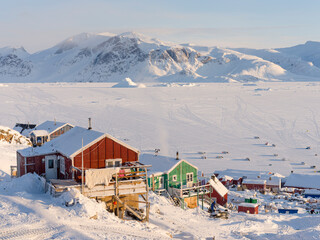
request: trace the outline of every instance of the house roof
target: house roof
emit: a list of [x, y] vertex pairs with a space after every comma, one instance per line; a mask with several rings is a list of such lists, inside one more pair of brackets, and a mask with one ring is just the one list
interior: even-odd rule
[[29, 133], [31, 134], [32, 133], [36, 136], [48, 136], [49, 133], [45, 130], [33, 130], [33, 131]]
[[266, 185], [271, 186], [279, 186], [280, 188], [281, 184], [281, 179], [276, 177], [273, 177], [272, 179], [272, 176], [270, 180], [270, 178], [266, 180]]
[[220, 176], [219, 174], [218, 178], [221, 179], [223, 180], [221, 181], [232, 181], [233, 179], [234, 178], [227, 175], [222, 175]]
[[[53, 121], [46, 121], [41, 124], [35, 127], [34, 130], [44, 130], [48, 132], [50, 134], [56, 130], [63, 127], [63, 126], [67, 125], [68, 123]], [[74, 126], [70, 124], [69, 124], [69, 125]]]
[[221, 197], [223, 197], [228, 193], [228, 189], [218, 180], [219, 179], [215, 177], [214, 179], [210, 179], [208, 183], [210, 184]]
[[258, 204], [250, 203], [241, 203], [237, 206], [240, 206], [250, 208], [255, 208], [259, 205]]
[[302, 174], [296, 174], [294, 173], [289, 175], [284, 186], [287, 187], [303, 188], [307, 188], [320, 189], [320, 175]]
[[171, 157], [163, 156], [159, 155], [157, 156], [150, 154], [142, 154], [139, 159], [139, 163], [140, 162], [146, 165], [152, 165], [152, 167], [150, 171], [149, 170], [149, 174], [160, 175], [165, 173], [169, 173], [177, 166], [182, 162], [184, 162], [197, 169], [199, 169], [197, 167], [191, 164], [185, 160], [176, 160], [175, 158]]
[[83, 150], [84, 150], [96, 142], [97, 142], [103, 138], [106, 137], [110, 138], [115, 141], [122, 145], [123, 145], [136, 152], [140, 152], [137, 149], [133, 148], [109, 135], [104, 133], [80, 127], [75, 127], [70, 130], [62, 135], [54, 139], [49, 142], [47, 142], [41, 146], [35, 148], [31, 147], [18, 151], [21, 155], [26, 157], [29, 156], [33, 156], [44, 155], [52, 153], [58, 152], [68, 157], [72, 158], [77, 154], [82, 151], [82, 138], [83, 140]]
[[264, 184], [262, 185], [266, 184], [266, 180], [260, 179], [244, 179], [242, 183], [245, 184]]
[[315, 189], [306, 189], [304, 192], [304, 194], [316, 195], [320, 195], [320, 191]]

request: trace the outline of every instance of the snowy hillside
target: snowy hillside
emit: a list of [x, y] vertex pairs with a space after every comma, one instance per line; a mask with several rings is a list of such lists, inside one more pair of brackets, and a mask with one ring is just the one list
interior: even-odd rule
[[320, 42], [310, 41], [309, 41], [304, 44], [302, 44], [295, 46], [286, 48], [282, 48], [276, 49], [277, 51], [288, 54], [289, 55], [296, 56], [300, 58], [305, 61], [310, 62], [315, 66], [319, 68], [320, 66]]
[[251, 81], [300, 81], [304, 79], [317, 80], [320, 75], [319, 62], [319, 44], [315, 42], [309, 42], [304, 45], [284, 49], [272, 50], [238, 49], [227, 49], [214, 47], [198, 46], [190, 44], [174, 44], [147, 37], [137, 33], [130, 32], [117, 35], [110, 33], [93, 34], [89, 33], [83, 33], [69, 38], [51, 48], [33, 54], [29, 54], [23, 49], [4, 48], [0, 49], [0, 82], [118, 82], [128, 77], [138, 82], [223, 82], [238, 81], [242, 82]]
[[[135, 82], [127, 80], [121, 88], [112, 88], [117, 83], [78, 83], [8, 84], [0, 86], [1, 125], [14, 126], [16, 122], [25, 122], [40, 123], [54, 118], [82, 126], [87, 126], [87, 118], [91, 116], [93, 129], [108, 133], [141, 150], [140, 159], [156, 159], [161, 165], [162, 156], [173, 157], [179, 150], [179, 156], [197, 166], [201, 172], [208, 176], [217, 171], [226, 175], [231, 174], [252, 177], [272, 173], [276, 176], [288, 176], [292, 170], [295, 173], [319, 175], [320, 132], [319, 127], [320, 83], [292, 83], [266, 82], [244, 83], [199, 83], [195, 84], [175, 83], [168, 84], [146, 83], [146, 88], [127, 88]], [[16, 149], [28, 147], [26, 144], [11, 144], [0, 141], [0, 239], [171, 239], [212, 239], [215, 235], [216, 239], [320, 239], [320, 218], [318, 214], [308, 214], [303, 206], [295, 201], [286, 201], [284, 196], [274, 199], [274, 195], [258, 193], [256, 197], [261, 205], [258, 215], [231, 212], [229, 219], [211, 219], [208, 213], [200, 208], [184, 210], [173, 206], [166, 198], [150, 193], [149, 198], [151, 205], [149, 223], [121, 220], [105, 210], [103, 204], [83, 197], [79, 192], [72, 192], [59, 198], [54, 198], [44, 192], [43, 183], [36, 175], [31, 174], [12, 180], [9, 175], [11, 165], [16, 165]], [[279, 208], [297, 208], [300, 213], [291, 215], [264, 211], [264, 204], [270, 204]], [[229, 191], [229, 198], [242, 201], [255, 195], [254, 191]], [[160, 149], [159, 156], [154, 156], [155, 147]], [[262, 61], [256, 58], [249, 58], [248, 61]], [[67, 206], [66, 202], [77, 202]], [[236, 54], [240, 59], [242, 54]]]
[[[235, 49], [236, 51], [251, 55], [257, 56], [263, 59], [273, 63], [294, 74], [295, 74], [307, 77], [315, 77], [320, 78], [320, 70], [319, 65], [316, 64], [318, 60], [320, 64], [320, 56], [317, 60], [317, 53], [314, 52], [313, 55], [309, 53], [314, 59], [308, 59], [308, 57], [302, 57], [295, 53], [294, 48], [288, 49], [281, 49], [275, 50], [271, 49], [267, 50], [245, 49]], [[291, 80], [294, 80], [294, 76], [291, 76]], [[310, 49], [316, 50], [314, 47]], [[320, 55], [320, 50], [319, 53]]]

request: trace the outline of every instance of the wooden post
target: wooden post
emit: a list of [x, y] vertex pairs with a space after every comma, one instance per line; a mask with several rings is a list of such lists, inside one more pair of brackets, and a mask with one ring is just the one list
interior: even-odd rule
[[123, 220], [124, 219], [124, 215], [126, 202], [124, 199], [122, 210], [121, 213], [121, 219]]
[[117, 206], [116, 205], [117, 209], [117, 216], [119, 217], [120, 216], [119, 213], [119, 203], [118, 198], [119, 200], [119, 196], [118, 193], [119, 195], [118, 186], [118, 173], [116, 173], [116, 185], [115, 183], [116, 188], [116, 192], [117, 200], [116, 198], [117, 202], [116, 200]]
[[148, 195], [149, 189], [147, 179], [148, 179], [147, 174], [147, 168], [145, 168], [146, 180], [146, 221], [149, 222], [149, 212], [150, 206], [148, 200]]
[[204, 194], [202, 194], [202, 211], [204, 207], [203, 208], [204, 200]]
[[197, 208], [199, 205], [199, 189], [197, 189]]
[[112, 197], [112, 212], [115, 213], [114, 203], [115, 199], [113, 195]]

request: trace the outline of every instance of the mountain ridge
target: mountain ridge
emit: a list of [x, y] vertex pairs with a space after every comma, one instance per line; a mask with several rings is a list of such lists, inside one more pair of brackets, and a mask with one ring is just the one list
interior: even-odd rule
[[68, 38], [50, 48], [30, 55], [24, 48], [0, 48], [0, 82], [119, 82], [128, 77], [137, 82], [224, 82], [279, 81], [320, 81], [320, 43], [311, 41], [295, 46], [286, 48], [272, 49], [226, 48], [202, 46], [198, 46], [191, 44], [180, 44], [165, 42], [133, 32], [127, 32], [122, 34], [104, 33], [97, 34], [89, 33], [82, 33]]

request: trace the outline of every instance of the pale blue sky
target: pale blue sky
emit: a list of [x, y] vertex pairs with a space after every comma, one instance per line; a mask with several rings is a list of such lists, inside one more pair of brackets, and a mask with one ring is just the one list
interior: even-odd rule
[[215, 46], [230, 47], [241, 47], [266, 48], [290, 46], [302, 43], [308, 40], [320, 41], [320, 31], [318, 25], [320, 21], [320, 1], [316, 0], [202, 0], [195, 1], [183, 0], [163, 0], [159, 1], [145, 0], [61, 0], [34, 0], [30, 1], [22, 0], [0, 0], [0, 47], [9, 46], [24, 46], [28, 52], [34, 52], [48, 48], [73, 35], [84, 32], [112, 32], [119, 33], [129, 31], [135, 31], [164, 40], [182, 43], [188, 42]]

